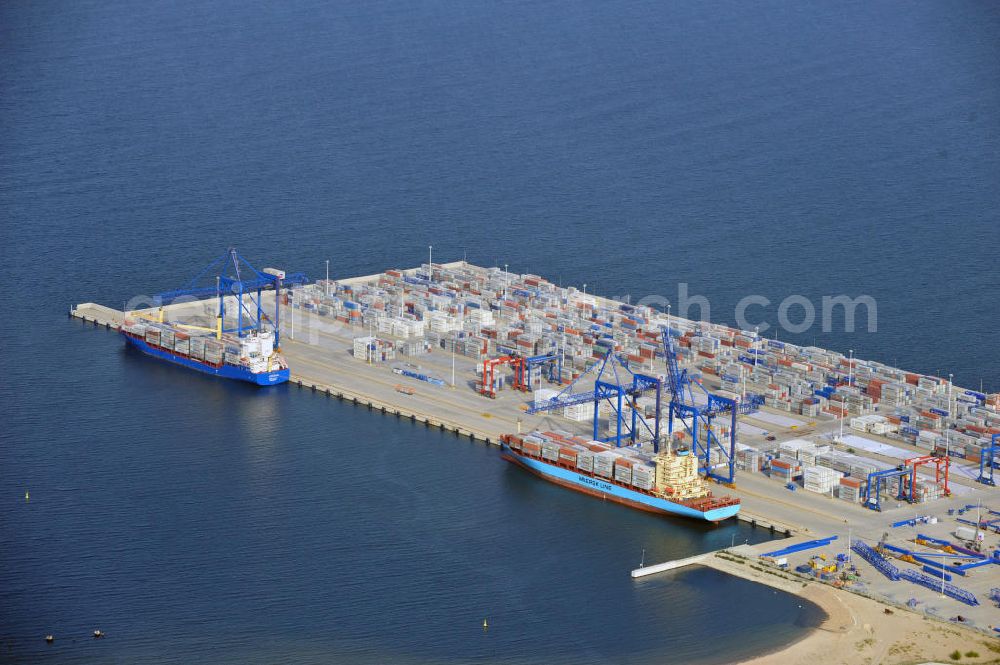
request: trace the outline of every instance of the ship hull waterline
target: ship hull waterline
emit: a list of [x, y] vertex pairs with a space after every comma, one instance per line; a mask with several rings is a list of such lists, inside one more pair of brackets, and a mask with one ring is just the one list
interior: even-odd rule
[[270, 372], [252, 373], [248, 369], [225, 364], [218, 366], [205, 363], [189, 357], [152, 346], [144, 341], [127, 335], [123, 335], [127, 343], [134, 348], [151, 357], [210, 375], [228, 379], [244, 381], [261, 386], [266, 386], [282, 384], [289, 380], [290, 370], [286, 368]]
[[716, 523], [735, 516], [740, 510], [739, 504], [712, 509], [703, 512], [687, 506], [643, 494], [600, 479], [562, 468], [520, 455], [505, 444], [502, 444], [501, 456], [506, 460], [548, 481], [573, 490], [595, 497], [616, 502], [634, 508], [657, 514], [683, 517]]

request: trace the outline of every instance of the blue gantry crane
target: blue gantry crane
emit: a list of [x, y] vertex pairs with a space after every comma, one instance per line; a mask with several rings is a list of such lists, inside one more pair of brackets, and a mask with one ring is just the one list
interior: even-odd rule
[[991, 486], [995, 486], [994, 472], [1000, 463], [996, 458], [998, 452], [1000, 452], [1000, 434], [993, 434], [991, 438], [991, 444], [981, 450], [979, 477], [977, 479], [978, 482]]
[[[530, 405], [525, 412], [531, 414], [554, 410], [585, 403], [594, 403], [593, 426], [593, 440], [613, 443], [619, 448], [626, 441], [635, 445], [644, 430], [651, 437], [655, 451], [659, 450], [662, 384], [659, 378], [632, 371], [613, 349], [609, 349], [600, 361], [595, 363], [552, 398], [542, 403]], [[656, 392], [656, 414], [652, 427], [644, 417], [639, 416], [636, 400], [648, 392]], [[614, 433], [601, 437], [599, 423], [599, 411], [602, 403], [607, 403], [610, 407], [615, 424]], [[574, 388], [592, 374], [595, 378], [594, 390], [574, 393]], [[625, 407], [630, 407], [631, 413], [627, 418], [625, 413]]]
[[881, 489], [883, 485], [887, 485], [894, 479], [898, 479], [898, 489], [895, 497], [900, 500], [907, 500], [906, 490], [907, 480], [914, 471], [905, 465], [900, 465], [899, 467], [870, 473], [867, 479], [865, 505], [872, 510], [881, 511]]
[[[707, 476], [726, 483], [732, 483], [735, 477], [737, 416], [755, 411], [764, 402], [760, 395], [749, 395], [744, 401], [708, 392], [701, 383], [693, 380], [686, 369], [680, 370], [675, 346], [668, 327], [663, 327], [661, 331], [663, 348], [667, 370], [667, 381], [671, 396], [668, 414], [668, 434], [672, 436], [675, 416], [680, 421], [692, 440], [692, 451], [699, 461], [699, 467]], [[725, 415], [730, 420], [727, 446], [719, 439], [713, 426], [715, 418]], [[717, 474], [711, 462], [711, 453], [714, 447], [722, 453], [727, 471], [725, 476]], [[705, 406], [699, 406], [696, 402], [692, 385], [697, 385], [705, 397]]]
[[[561, 383], [562, 371], [562, 358], [561, 354], [555, 353], [548, 353], [525, 358], [524, 365], [525, 380], [524, 384], [527, 390], [533, 390], [536, 386], [533, 385], [533, 379], [536, 374], [544, 375], [551, 383]], [[536, 368], [541, 371], [536, 372]]]
[[[161, 306], [183, 298], [198, 299], [217, 296], [219, 303], [217, 318], [217, 332], [235, 332], [240, 336], [251, 330], [260, 330], [263, 322], [270, 320], [274, 326], [275, 346], [279, 346], [279, 315], [280, 311], [278, 293], [282, 287], [307, 283], [307, 277], [302, 273], [286, 274], [280, 270], [268, 269], [258, 271], [232, 247], [203, 269], [184, 287], [158, 294], [156, 298]], [[225, 296], [235, 296], [237, 305], [236, 327], [225, 328], [226, 314]], [[263, 312], [261, 295], [265, 289], [274, 289], [276, 293], [273, 320]], [[250, 299], [250, 307], [246, 302], [246, 296]], [[244, 312], [248, 322], [244, 325]], [[214, 281], [213, 285], [205, 281]]]

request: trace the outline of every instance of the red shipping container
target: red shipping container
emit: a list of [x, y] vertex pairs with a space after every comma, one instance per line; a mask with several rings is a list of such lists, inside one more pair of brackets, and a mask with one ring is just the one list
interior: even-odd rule
[[559, 456], [560, 460], [575, 463], [578, 455], [578, 451], [572, 448], [564, 447], [560, 447], [559, 452]]

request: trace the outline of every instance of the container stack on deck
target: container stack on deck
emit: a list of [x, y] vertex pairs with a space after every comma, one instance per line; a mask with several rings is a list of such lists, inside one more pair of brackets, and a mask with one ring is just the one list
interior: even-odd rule
[[928, 451], [947, 445], [951, 454], [976, 460], [992, 434], [1000, 432], [1000, 397], [951, 386], [947, 379], [906, 372], [874, 361], [846, 357], [838, 352], [759, 338], [754, 333], [712, 323], [670, 317], [650, 307], [607, 300], [570, 288], [561, 288], [536, 275], [507, 273], [500, 268], [482, 268], [463, 263], [434, 266], [432, 280], [428, 264], [414, 271], [389, 270], [370, 279], [323, 282], [291, 289], [290, 304], [359, 328], [359, 337], [373, 331], [381, 338], [392, 339], [399, 353], [413, 355], [427, 349], [457, 353], [477, 360], [513, 353], [527, 356], [563, 350], [563, 381], [576, 377], [611, 347], [646, 371], [662, 372], [661, 327], [668, 326], [676, 339], [680, 363], [695, 373], [716, 378], [726, 390], [764, 394], [769, 407], [814, 418], [850, 417], [853, 429], [901, 440]]
[[[227, 361], [239, 362], [239, 342], [230, 334], [224, 335], [222, 340], [218, 340], [210, 333], [202, 331], [187, 332], [175, 330], [168, 324], [146, 321], [126, 322], [125, 331], [144, 339], [146, 343], [159, 348], [213, 364], [221, 364], [224, 352], [228, 354]], [[230, 353], [235, 346], [235, 354]]]

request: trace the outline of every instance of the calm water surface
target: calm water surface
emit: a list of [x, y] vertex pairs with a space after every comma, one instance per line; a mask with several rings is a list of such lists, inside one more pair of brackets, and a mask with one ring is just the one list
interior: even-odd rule
[[[882, 3], [665, 5], [659, 2], [288, 2], [261, 8], [238, 2], [83, 2], [4, 3], [0, 15], [0, 252], [6, 275], [0, 343], [0, 660], [19, 662], [409, 662], [604, 663], [727, 662], [794, 641], [820, 618], [817, 608], [747, 582], [696, 569], [636, 585], [627, 576], [645, 547], [647, 561], [683, 556], [763, 536], [736, 525], [712, 528], [660, 519], [563, 491], [498, 462], [496, 451], [287, 388], [264, 392], [197, 377], [126, 352], [115, 337], [66, 320], [68, 305], [89, 299], [116, 306], [131, 296], [179, 286], [231, 243], [256, 262], [319, 275], [328, 257], [336, 276], [418, 264], [433, 243], [436, 259], [502, 263], [607, 295], [675, 295], [678, 281], [712, 300], [712, 319], [730, 322], [739, 297], [871, 293], [878, 301], [878, 333], [807, 332], [792, 337], [929, 372], [953, 372], [964, 385], [1000, 390], [994, 252], [999, 237], [1000, 12], [990, 3]], [[102, 642], [86, 637], [97, 626], [109, 634]]]

